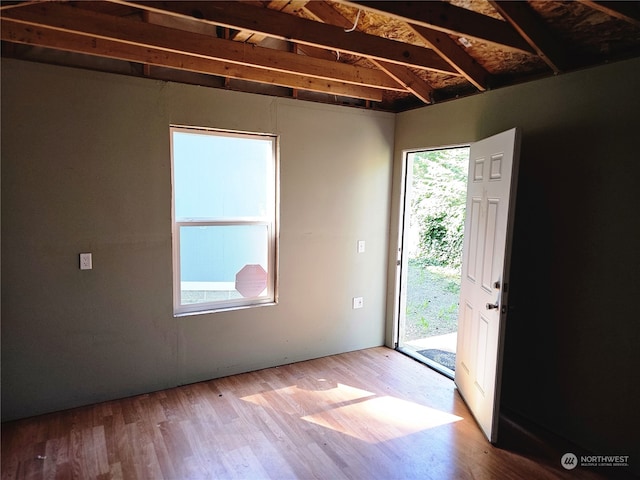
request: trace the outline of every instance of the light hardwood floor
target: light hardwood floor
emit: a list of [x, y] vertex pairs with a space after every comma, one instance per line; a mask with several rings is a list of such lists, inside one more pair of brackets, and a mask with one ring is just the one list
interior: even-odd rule
[[456, 391], [453, 382], [394, 350], [379, 347], [218, 379], [4, 424], [2, 430], [2, 478], [191, 479], [217, 478], [262, 479], [518, 479], [601, 478], [590, 472], [566, 471], [559, 464], [561, 453], [529, 451], [525, 454], [488, 444]]

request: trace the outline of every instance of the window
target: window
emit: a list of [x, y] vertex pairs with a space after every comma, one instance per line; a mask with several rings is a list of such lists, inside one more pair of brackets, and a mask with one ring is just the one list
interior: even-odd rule
[[204, 312], [276, 302], [278, 160], [277, 162], [277, 138], [271, 135], [253, 134], [171, 126], [171, 140], [173, 195], [172, 215], [173, 223], [174, 311], [175, 315]]

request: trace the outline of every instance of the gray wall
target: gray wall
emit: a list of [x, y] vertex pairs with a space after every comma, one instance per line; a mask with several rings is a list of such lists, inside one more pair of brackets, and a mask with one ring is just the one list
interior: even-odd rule
[[[394, 115], [387, 114], [7, 60], [2, 61], [2, 415], [7, 420], [295, 361], [383, 344]], [[169, 127], [171, 123], [280, 134], [281, 143], [280, 303], [276, 306], [178, 318], [172, 317], [171, 202]], [[93, 252], [94, 270], [80, 272], [77, 259], [80, 252]], [[351, 297], [364, 296], [364, 309], [351, 310]], [[366, 240], [366, 252], [358, 255], [356, 249], [358, 239]]]
[[[640, 131], [640, 60], [632, 60], [503, 89], [397, 115], [391, 230], [398, 222], [402, 150], [472, 142], [518, 125], [523, 131], [511, 277], [511, 309], [507, 323], [502, 405], [596, 453], [630, 455], [636, 471], [640, 462], [640, 444], [638, 440], [640, 392], [636, 369], [640, 366], [640, 317], [636, 302], [640, 293], [637, 271], [640, 266], [640, 203], [638, 142]], [[394, 299], [389, 295], [388, 318], [392, 318]], [[398, 242], [392, 234], [389, 250], [394, 253]], [[392, 327], [388, 327], [387, 344], [393, 341]], [[390, 260], [390, 281], [395, 268]]]

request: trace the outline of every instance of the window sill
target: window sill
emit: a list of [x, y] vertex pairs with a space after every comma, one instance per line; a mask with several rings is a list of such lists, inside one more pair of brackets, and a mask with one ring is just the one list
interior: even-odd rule
[[197, 315], [204, 315], [243, 310], [255, 308], [264, 307], [274, 306], [278, 305], [278, 301], [273, 301], [275, 302], [259, 303], [250, 305], [246, 305], [225, 307], [217, 309], [201, 310], [190, 312], [186, 312], [174, 313], [174, 318], [187, 317]]

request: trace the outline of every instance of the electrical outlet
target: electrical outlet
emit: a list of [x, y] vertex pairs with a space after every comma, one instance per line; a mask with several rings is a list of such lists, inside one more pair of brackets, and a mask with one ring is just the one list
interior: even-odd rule
[[92, 254], [90, 253], [80, 253], [79, 256], [80, 269], [83, 270], [91, 270], [92, 268]]
[[352, 302], [353, 309], [358, 309], [363, 308], [363, 297], [353, 297]]
[[359, 240], [357, 243], [357, 252], [360, 253], [364, 253], [365, 251], [365, 241], [363, 240]]

